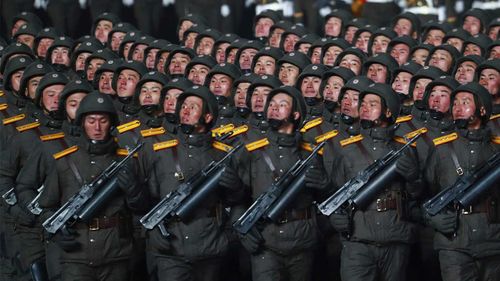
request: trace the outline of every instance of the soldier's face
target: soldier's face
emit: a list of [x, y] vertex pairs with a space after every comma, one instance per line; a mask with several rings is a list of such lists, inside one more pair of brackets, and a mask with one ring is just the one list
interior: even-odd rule
[[[292, 111], [293, 101], [292, 97], [284, 93], [280, 93], [273, 96], [269, 104], [267, 115], [267, 119], [285, 120], [292, 116]], [[294, 120], [298, 118], [298, 116], [294, 116]], [[294, 112], [297, 113], [299, 112]]]
[[372, 48], [372, 54], [381, 53], [385, 53], [391, 40], [390, 38], [385, 36], [379, 35], [374, 38]]
[[489, 58], [492, 59], [500, 59], [500, 46], [496, 46], [492, 48], [490, 52]]
[[140, 44], [135, 47], [135, 48], [132, 55], [132, 60], [139, 62], [143, 62], [144, 60], [144, 51], [147, 47], [147, 45], [145, 44]]
[[251, 107], [252, 112], [262, 112], [265, 110], [265, 106], [268, 98], [268, 96], [272, 89], [271, 87], [263, 86], [259, 86], [254, 89], [254, 90], [251, 97]]
[[111, 49], [116, 52], [119, 50], [119, 47], [126, 34], [127, 33], [121, 32], [114, 32], [111, 37]]
[[328, 19], [328, 20], [325, 24], [325, 35], [328, 36], [337, 37], [340, 35], [342, 26], [342, 20], [338, 18], [334, 17], [332, 17]]
[[45, 110], [49, 112], [54, 111], [58, 109], [59, 99], [60, 94], [64, 88], [64, 85], [58, 84], [54, 85], [52, 85], [45, 88], [42, 93], [42, 105]]
[[324, 55], [323, 58], [323, 64], [327, 65], [328, 66], [333, 66], [339, 54], [343, 51], [342, 48], [341, 48], [337, 46], [331, 46], [326, 50]]
[[442, 44], [443, 39], [445, 35], [445, 34], [442, 30], [438, 29], [433, 29], [428, 32], [426, 37], [424, 43], [434, 45], [432, 46], [437, 46]]
[[450, 107], [450, 103], [451, 91], [448, 87], [439, 85], [440, 86], [435, 86], [431, 91], [429, 98], [428, 104], [429, 108], [439, 112], [445, 113], [449, 111]]
[[350, 69], [357, 75], [359, 75], [361, 72], [361, 66], [362, 68], [361, 60], [358, 56], [351, 54], [345, 54], [340, 61], [340, 66]]
[[454, 37], [447, 39], [446, 43], [453, 46], [460, 52], [462, 51], [463, 43], [464, 41], [461, 39]]
[[76, 112], [79, 106], [81, 101], [86, 95], [86, 93], [81, 92], [77, 92], [72, 94], [66, 99], [65, 108], [66, 113], [69, 120], [74, 120], [76, 116]]
[[218, 96], [223, 96], [228, 97], [231, 95], [232, 79], [226, 75], [222, 74], [216, 74], [212, 76], [209, 87], [211, 92]]
[[344, 84], [344, 82], [341, 77], [336, 76], [332, 76], [328, 78], [327, 82], [323, 91], [323, 94], [324, 100], [334, 101], [338, 101], [338, 99], [340, 91]]
[[238, 50], [237, 48], [234, 48], [230, 50], [226, 59], [226, 62], [229, 63], [233, 63], [235, 62], [236, 54]]
[[488, 32], [488, 36], [494, 41], [498, 39], [499, 38], [497, 38], [500, 31], [500, 26], [494, 26], [490, 28]]
[[285, 30], [281, 28], [275, 28], [269, 38], [269, 45], [272, 47], [279, 48], [281, 40], [282, 34], [283, 34]]
[[133, 42], [127, 42], [129, 43], [125, 43], [123, 51], [123, 56], [124, 58], [128, 58], [131, 46], [133, 45]]
[[240, 67], [242, 70], [246, 70], [251, 69], [252, 60], [257, 53], [258, 51], [259, 50], [248, 48], [242, 51], [240, 55], [239, 60]]
[[346, 90], [341, 101], [340, 100], [341, 108], [341, 113], [354, 118], [358, 118], [359, 116], [358, 105], [359, 107], [359, 92], [354, 90]]
[[84, 117], [83, 124], [84, 130], [87, 136], [91, 140], [96, 140], [100, 141], [105, 140], [108, 138], [111, 125], [111, 120], [109, 115], [104, 113], [97, 113], [95, 114], [89, 114]]
[[274, 23], [270, 18], [262, 17], [257, 22], [255, 26], [255, 36], [256, 38], [263, 37], [267, 37], [269, 36], [269, 32], [271, 27]]
[[159, 102], [161, 94], [162, 84], [157, 82], [151, 81], [143, 84], [141, 87], [139, 98], [140, 105], [154, 105], [159, 104]]
[[459, 65], [455, 74], [455, 79], [461, 84], [465, 84], [473, 81], [475, 73], [475, 70], [477, 66], [474, 62], [470, 61], [465, 61]]
[[407, 62], [409, 57], [410, 49], [408, 45], [401, 43], [395, 45], [394, 46], [391, 51], [390, 55], [397, 61], [399, 65], [401, 65]]
[[209, 37], [205, 37], [201, 39], [197, 48], [196, 53], [199, 55], [211, 55], [212, 51], [215, 41], [213, 38]]
[[24, 70], [20, 70], [15, 72], [11, 75], [11, 86], [13, 90], [17, 93], [19, 92], [21, 80], [24, 72]]
[[43, 76], [35, 76], [37, 77], [32, 77], [28, 82], [27, 89], [27, 93], [24, 93], [32, 100], [34, 100], [36, 92], [37, 86], [38, 88], [39, 83]]
[[52, 44], [54, 41], [54, 39], [48, 38], [42, 38], [39, 43], [37, 49], [37, 55], [40, 57], [45, 58], [48, 49]]
[[396, 32], [398, 36], [406, 35], [411, 36], [412, 28], [412, 24], [410, 20], [404, 18], [400, 18], [396, 23], [394, 27], [394, 31]]
[[307, 43], [302, 43], [298, 45], [297, 51], [302, 53], [306, 55], [307, 55], [309, 50], [312, 45], [313, 44]]
[[158, 71], [164, 74], [166, 74], [165, 71], [164, 66], [165, 68], [165, 63], [167, 60], [170, 53], [168, 52], [162, 52], [158, 60], [157, 67], [156, 67]]
[[209, 123], [212, 119], [212, 115], [208, 113], [203, 116], [203, 101], [200, 97], [194, 96], [188, 96], [184, 101], [181, 108], [180, 113], [180, 123], [187, 125], [198, 125], [197, 131], [200, 129], [199, 122], [202, 117], [205, 123]]
[[320, 97], [319, 90], [319, 89], [321, 82], [321, 77], [309, 76], [303, 79], [300, 88], [303, 97]]
[[465, 47], [463, 55], [465, 56], [470, 55], [477, 55], [482, 56], [482, 52], [480, 47], [479, 46], [475, 44], [470, 43], [465, 46]]
[[185, 71], [187, 64], [191, 61], [190, 57], [186, 54], [180, 53], [175, 53], [170, 62], [169, 69], [169, 73], [172, 74], [179, 74], [183, 75]]
[[217, 46], [217, 47], [215, 55], [215, 58], [218, 64], [225, 62], [226, 57], [225, 56], [225, 52], [227, 48], [230, 44], [231, 43], [222, 43]]
[[429, 64], [430, 66], [434, 66], [446, 72], [451, 68], [452, 61], [452, 57], [450, 53], [449, 53], [445, 50], [436, 50], [432, 55]]
[[13, 35], [17, 32], [20, 27], [28, 23], [24, 20], [20, 19], [21, 20], [17, 20], [14, 24], [11, 30], [11, 37], [13, 37]]
[[177, 100], [179, 96], [182, 92], [182, 90], [178, 89], [171, 89], [166, 92], [166, 93], [163, 106], [164, 113], [175, 113], [176, 106]]
[[296, 66], [289, 63], [283, 63], [280, 68], [279, 73], [279, 80], [285, 85], [290, 86], [294, 86], [298, 77], [299, 73], [299, 68]]
[[106, 43], [108, 40], [108, 35], [111, 30], [112, 30], [113, 26], [112, 22], [107, 20], [100, 20], [97, 25], [94, 34], [97, 39], [102, 43]]
[[181, 24], [179, 28], [178, 35], [179, 38], [178, 38], [180, 42], [182, 41], [184, 34], [184, 32], [188, 29], [194, 24], [193, 22], [188, 20], [184, 20]]
[[480, 73], [479, 82], [482, 86], [486, 88], [491, 95], [498, 95], [499, 93], [500, 81], [500, 72], [494, 69], [485, 69]]
[[312, 52], [311, 57], [311, 62], [314, 64], [320, 64], [321, 62], [321, 56], [322, 52], [321, 47], [315, 47]]
[[274, 75], [276, 68], [276, 64], [275, 59], [269, 56], [259, 56], [255, 64], [254, 71], [254, 73], [261, 75]]
[[147, 68], [149, 69], [153, 69], [155, 68], [155, 64], [156, 56], [159, 50], [160, 49], [152, 48], [154, 49], [150, 49], [146, 57], [145, 63]]
[[400, 72], [396, 77], [393, 82], [392, 85], [393, 90], [397, 92], [398, 93], [402, 93], [406, 95], [408, 95], [410, 81], [411, 83], [412, 74], [411, 74], [407, 72]]
[[378, 95], [370, 94], [366, 94], [363, 99], [359, 110], [360, 119], [374, 121], [380, 118], [382, 111], [382, 106], [381, 99]]
[[116, 94], [115, 90], [112, 87], [112, 82], [114, 74], [114, 73], [110, 71], [106, 71], [106, 72], [101, 73], [99, 79], [99, 91], [102, 93], [112, 95]]
[[68, 66], [70, 65], [69, 50], [69, 48], [65, 47], [56, 47], [52, 52], [52, 64], [59, 64], [63, 65]]
[[104, 61], [106, 60], [97, 58], [95, 59], [91, 59], [87, 68], [87, 79], [88, 81], [92, 81], [94, 78], [95, 73], [97, 69], [98, 69], [106, 62]]
[[345, 40], [351, 44], [353, 43], [354, 36], [356, 32], [359, 28], [355, 26], [349, 26], [346, 31], [344, 38]]
[[194, 32], [190, 32], [187, 36], [185, 42], [184, 41], [184, 46], [188, 48], [193, 49], [195, 44], [196, 38], [198, 35], [198, 33]]
[[197, 85], [203, 85], [205, 82], [206, 77], [210, 70], [207, 66], [201, 64], [197, 64], [192, 67], [189, 71], [188, 75], [188, 79]]
[[75, 70], [77, 71], [81, 71], [85, 69], [85, 62], [87, 58], [92, 54], [88, 52], [82, 52], [84, 53], [80, 53], [77, 57], [75, 65]]
[[235, 90], [234, 103], [236, 107], [245, 108], [247, 107], [246, 102], [247, 91], [251, 83], [243, 82], [241, 83], [239, 83]]
[[284, 42], [284, 51], [287, 53], [294, 51], [295, 44], [300, 40], [299, 36], [294, 34], [289, 34], [285, 37]]
[[140, 78], [138, 73], [136, 71], [128, 69], [124, 69], [126, 70], [121, 71], [118, 78], [117, 85], [117, 92], [118, 96], [123, 97], [129, 97], [133, 95], [134, 94], [136, 85]]
[[371, 36], [371, 33], [367, 31], [363, 32], [361, 32], [356, 40], [355, 45], [355, 46], [363, 51], [363, 52], [368, 53], [368, 46], [369, 40]]
[[480, 19], [477, 18], [472, 16], [467, 16], [464, 21], [463, 25], [463, 29], [467, 31], [473, 36], [481, 32], [481, 23]]
[[455, 95], [453, 102], [452, 114], [454, 120], [461, 119], [468, 119], [475, 115], [476, 107], [475, 102], [473, 94], [466, 92], [460, 92]]
[[412, 61], [413, 61], [423, 66], [424, 66], [426, 61], [429, 54], [429, 51], [425, 49], [419, 49], [415, 51], [414, 51], [412, 55]]
[[431, 79], [423, 78], [416, 80], [415, 86], [413, 92], [413, 100], [415, 101], [424, 99], [423, 98], [426, 86], [432, 81]]
[[367, 73], [367, 77], [377, 83], [385, 83], [387, 78], [387, 67], [381, 64], [377, 63], [374, 63], [369, 66]]
[[27, 34], [22, 34], [17, 37], [17, 42], [25, 44], [31, 48], [32, 50], [34, 43], [34, 41], [35, 37], [31, 35]]

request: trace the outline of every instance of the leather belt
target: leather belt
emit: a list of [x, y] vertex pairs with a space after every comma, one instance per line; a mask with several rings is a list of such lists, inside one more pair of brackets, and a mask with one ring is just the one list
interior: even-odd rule
[[283, 224], [291, 221], [304, 220], [311, 219], [312, 217], [312, 213], [310, 209], [311, 208], [306, 208], [302, 209], [298, 209], [286, 210], [281, 217], [277, 222], [279, 224]]
[[466, 207], [461, 210], [461, 214], [466, 215], [468, 215], [476, 213], [489, 213], [496, 203], [496, 202], [497, 201], [487, 200], [483, 202], [478, 204], [470, 205]]
[[109, 217], [103, 216], [105, 217], [91, 219], [88, 223], [79, 223], [75, 224], [75, 228], [80, 229], [87, 229], [91, 231], [96, 231], [102, 229], [106, 229], [118, 227], [126, 224], [126, 220], [124, 217], [120, 216], [115, 216]]

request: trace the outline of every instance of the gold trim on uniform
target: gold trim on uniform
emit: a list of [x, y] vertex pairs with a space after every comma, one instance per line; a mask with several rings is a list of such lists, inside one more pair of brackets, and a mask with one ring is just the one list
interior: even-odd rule
[[8, 108], [8, 104], [7, 103], [3, 103], [1, 104], [0, 105], [0, 111], [6, 110]]
[[500, 136], [492, 136], [491, 141], [496, 144], [500, 144]]
[[4, 94], [3, 90], [0, 90], [0, 97], [4, 96]]
[[418, 134], [424, 134], [429, 130], [425, 127], [422, 127], [422, 128], [415, 130], [404, 135], [404, 138], [409, 139], [413, 138], [414, 137]]
[[397, 118], [395, 123], [398, 124], [412, 120], [413, 116], [411, 115], [405, 115], [407, 116], [402, 116]]
[[144, 138], [152, 136], [160, 135], [165, 133], [165, 129], [163, 127], [159, 127], [157, 128], [153, 128], [142, 130], [141, 129], [141, 134]]
[[455, 132], [447, 135], [446, 135], [433, 139], [433, 142], [435, 146], [436, 146], [450, 142], [454, 141], [454, 140], [458, 139], [458, 134]]
[[227, 152], [229, 152], [233, 147], [229, 145], [222, 143], [223, 142], [214, 141], [212, 144], [212, 146], [216, 149]]
[[490, 118], [490, 120], [494, 120], [500, 117], [500, 113], [498, 114], [492, 115]]
[[[394, 139], [393, 140], [397, 142], [402, 144], [406, 144], [407, 142], [405, 138], [397, 136], [396, 136], [392, 138]], [[411, 144], [409, 145], [412, 147], [417, 147], [416, 143], [414, 142]]]
[[237, 127], [233, 130], [232, 131], [232, 132], [229, 138], [232, 138], [243, 133], [247, 132], [249, 129], [250, 128], [246, 125], [242, 125], [242, 126]]
[[135, 120], [130, 122], [117, 126], [117, 131], [121, 134], [128, 131], [132, 130], [140, 126], [141, 124], [139, 120]]
[[320, 117], [309, 121], [305, 124], [304, 125], [300, 130], [301, 133], [305, 133], [306, 132], [310, 129], [315, 127], [323, 123], [323, 119], [324, 118]]
[[334, 130], [330, 131], [321, 135], [315, 137], [316, 144], [324, 141], [327, 140], [331, 139], [338, 135], [338, 130]]
[[24, 124], [26, 125], [17, 126], [16, 129], [18, 132], [24, 132], [24, 131], [39, 127], [40, 125], [40, 123], [38, 122], [32, 122], [34, 123]]
[[53, 157], [56, 161], [57, 160], [63, 157], [73, 153], [77, 151], [79, 149], [77, 145], [74, 145], [62, 151], [58, 152], [54, 154], [53, 153]]
[[235, 128], [233, 124], [227, 124], [220, 127], [216, 128], [215, 128], [211, 130], [212, 136], [213, 137], [218, 137], [224, 134], [229, 132]]
[[40, 140], [45, 141], [43, 142], [57, 139], [65, 138], [63, 137], [65, 136], [63, 132], [61, 132], [57, 133], [51, 134], [40, 136]]
[[[116, 155], [121, 156], [127, 156], [129, 153], [130, 152], [126, 149], [122, 148], [118, 148], [116, 151]], [[137, 152], [133, 154], [133, 157], [137, 158], [138, 156], [138, 152]]]
[[348, 137], [350, 138], [345, 139], [340, 141], [340, 145], [343, 147], [360, 141], [363, 140], [364, 137], [360, 134], [357, 134], [359, 135]]
[[179, 143], [180, 142], [176, 139], [171, 140], [155, 143], [153, 145], [153, 149], [154, 151], [158, 151], [161, 150], [166, 149], [177, 146]]
[[245, 148], [250, 152], [261, 148], [266, 146], [270, 144], [269, 140], [267, 138], [263, 138], [263, 139], [258, 140], [251, 143], [245, 145]]
[[3, 125], [7, 125], [24, 119], [26, 118], [26, 115], [24, 114], [18, 114], [20, 115], [11, 116], [13, 117], [5, 118], [3, 121]]
[[[312, 152], [316, 146], [316, 145], [306, 142], [301, 142], [301, 144], [300, 145], [303, 150], [307, 151]], [[318, 154], [322, 156], [324, 148], [321, 148], [318, 152]]]

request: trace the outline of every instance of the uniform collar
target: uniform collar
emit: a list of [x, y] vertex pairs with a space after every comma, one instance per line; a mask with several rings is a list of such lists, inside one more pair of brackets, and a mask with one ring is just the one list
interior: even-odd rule
[[41, 110], [37, 110], [32, 113], [32, 117], [33, 117], [35, 121], [39, 122], [41, 126], [48, 127], [48, 128], [61, 129], [63, 124], [63, 120], [56, 120], [51, 118], [47, 115]]
[[489, 128], [481, 128], [477, 130], [460, 129], [458, 132], [460, 136], [465, 138], [469, 140], [469, 141], [482, 142], [489, 142], [491, 137], [491, 132]]
[[306, 115], [308, 119], [313, 118], [319, 117], [323, 116], [324, 107], [323, 103], [318, 103], [317, 105], [311, 106], [306, 105]]
[[86, 135], [82, 135], [81, 139], [80, 137], [82, 147], [90, 154], [98, 155], [102, 155], [111, 153], [115, 153], [116, 150], [118, 146], [112, 137], [105, 141], [97, 141], [89, 140]]
[[82, 134], [82, 127], [80, 126], [78, 126], [66, 120], [62, 122], [62, 129], [64, 133], [69, 135], [72, 136], [81, 136]]
[[29, 100], [26, 98], [20, 97], [12, 91], [5, 91], [5, 94], [7, 99], [7, 103], [13, 105], [14, 105], [19, 108], [24, 108], [27, 104]]
[[233, 117], [235, 113], [236, 109], [232, 106], [228, 104], [223, 104], [225, 105], [219, 105], [219, 118], [222, 117], [228, 118], [229, 117]]
[[379, 140], [386, 141], [390, 140], [394, 137], [395, 127], [390, 125], [386, 128], [378, 127], [367, 129], [361, 129], [361, 134], [364, 136], [368, 136], [375, 140]]
[[186, 134], [179, 130], [178, 134], [181, 141], [189, 145], [195, 146], [198, 147], [209, 146], [211, 143], [211, 136], [209, 131], [209, 133], [195, 134]]
[[291, 134], [287, 134], [279, 133], [273, 130], [269, 130], [268, 133], [268, 139], [272, 142], [277, 144], [281, 146], [291, 147], [299, 145], [298, 144], [299, 139], [301, 135], [295, 132]]
[[415, 118], [421, 121], [425, 121], [430, 118], [429, 117], [428, 111], [419, 109], [415, 106], [412, 106], [411, 111], [411, 115]]

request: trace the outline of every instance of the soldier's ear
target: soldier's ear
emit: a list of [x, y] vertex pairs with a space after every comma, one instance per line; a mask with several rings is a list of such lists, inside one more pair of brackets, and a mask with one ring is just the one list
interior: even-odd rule
[[392, 112], [388, 109], [387, 108], [385, 114], [386, 118], [390, 118], [392, 116]]
[[206, 124], [209, 124], [213, 119], [213, 115], [210, 113], [208, 113], [204, 115], [204, 119]]
[[292, 113], [293, 119], [294, 120], [298, 120], [301, 116], [300, 117], [300, 112], [296, 111]]
[[486, 110], [484, 106], [481, 106], [479, 111], [480, 115], [480, 117], [482, 117], [486, 115]]

